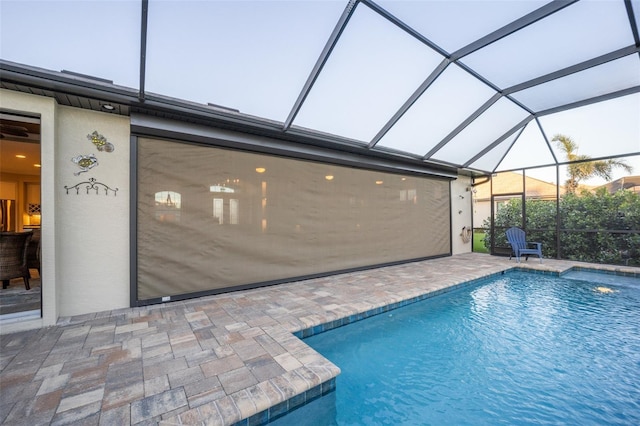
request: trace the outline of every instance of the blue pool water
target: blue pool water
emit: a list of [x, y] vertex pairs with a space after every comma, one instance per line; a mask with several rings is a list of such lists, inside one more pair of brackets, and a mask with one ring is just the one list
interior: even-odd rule
[[307, 343], [341, 368], [342, 374], [337, 378], [336, 391], [276, 420], [275, 425], [504, 425], [549, 424], [592, 425], [640, 425], [640, 284], [638, 278], [607, 281], [559, 278], [545, 275], [516, 272], [503, 275], [485, 284], [464, 288], [305, 339]]

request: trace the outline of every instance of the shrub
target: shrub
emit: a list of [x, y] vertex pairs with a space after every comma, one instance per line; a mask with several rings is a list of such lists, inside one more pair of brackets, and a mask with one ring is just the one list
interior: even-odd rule
[[[560, 258], [600, 263], [640, 265], [640, 195], [631, 191], [621, 190], [611, 194], [603, 188], [595, 193], [583, 191], [580, 195], [567, 194], [560, 198]], [[556, 224], [556, 202], [530, 199], [525, 201], [527, 240], [542, 242], [544, 257], [557, 257]], [[511, 226], [522, 226], [521, 200], [514, 198], [501, 206], [494, 219], [496, 246], [508, 246], [503, 230]], [[490, 221], [485, 219], [483, 226], [486, 232], [485, 247], [491, 247]]]

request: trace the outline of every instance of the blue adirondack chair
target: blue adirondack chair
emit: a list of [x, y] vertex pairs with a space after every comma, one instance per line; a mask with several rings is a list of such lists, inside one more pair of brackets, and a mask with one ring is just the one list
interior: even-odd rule
[[512, 248], [512, 253], [509, 258], [515, 255], [517, 262], [520, 263], [520, 259], [524, 254], [526, 261], [529, 255], [537, 255], [542, 263], [541, 242], [526, 242], [526, 233], [521, 228], [513, 227], [506, 230], [506, 236]]

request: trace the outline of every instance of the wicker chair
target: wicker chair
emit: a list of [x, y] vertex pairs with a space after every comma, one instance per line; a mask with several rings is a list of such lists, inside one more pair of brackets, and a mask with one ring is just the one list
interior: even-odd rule
[[0, 235], [0, 278], [3, 284], [3, 289], [9, 287], [9, 281], [14, 278], [23, 278], [26, 290], [30, 290], [29, 279], [29, 271], [27, 265], [27, 250], [29, 242], [32, 236], [32, 232], [2, 232]]
[[34, 229], [32, 232], [32, 237], [28, 245], [27, 252], [27, 265], [28, 269], [36, 269], [40, 275], [41, 266], [40, 265], [40, 237], [41, 233], [40, 229]]

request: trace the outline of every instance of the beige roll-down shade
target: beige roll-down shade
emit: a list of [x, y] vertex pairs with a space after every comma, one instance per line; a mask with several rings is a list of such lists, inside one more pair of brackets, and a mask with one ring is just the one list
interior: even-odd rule
[[140, 138], [138, 149], [138, 300], [180, 295], [424, 257], [450, 254], [450, 217], [449, 184], [446, 180], [386, 173], [238, 151], [151, 139]]

